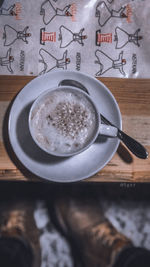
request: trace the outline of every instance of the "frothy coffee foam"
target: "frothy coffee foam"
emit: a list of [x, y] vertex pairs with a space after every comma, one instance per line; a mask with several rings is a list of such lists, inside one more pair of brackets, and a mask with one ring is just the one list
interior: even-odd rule
[[53, 90], [42, 102], [43, 103], [39, 103], [37, 109], [32, 111], [31, 121], [31, 125], [33, 132], [34, 136], [40, 145], [50, 152], [65, 153], [71, 153], [75, 152], [84, 147], [89, 140], [93, 135], [95, 131], [96, 123], [96, 119], [95, 110], [91, 102], [80, 92], [76, 93], [67, 89]]

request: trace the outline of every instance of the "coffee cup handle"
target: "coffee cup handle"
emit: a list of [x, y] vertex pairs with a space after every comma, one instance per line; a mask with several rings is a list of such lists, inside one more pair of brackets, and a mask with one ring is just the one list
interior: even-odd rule
[[102, 135], [110, 137], [117, 137], [118, 131], [117, 127], [116, 127], [109, 125], [104, 124], [100, 124], [99, 129], [99, 134]]

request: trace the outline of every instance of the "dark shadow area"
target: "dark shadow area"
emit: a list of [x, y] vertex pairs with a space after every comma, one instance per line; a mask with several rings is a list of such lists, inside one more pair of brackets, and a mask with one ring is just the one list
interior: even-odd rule
[[107, 142], [107, 137], [106, 136], [98, 135], [95, 141], [95, 143], [103, 143]]
[[60, 196], [67, 196], [65, 195], [81, 197], [81, 195], [87, 197], [87, 196], [94, 197], [106, 198], [112, 200], [116, 200], [123, 199], [127, 201], [133, 200], [139, 203], [144, 200], [146, 201], [150, 201], [150, 183], [134, 183], [134, 187], [132, 183], [95, 183], [87, 182], [65, 183], [67, 184], [61, 183], [43, 182], [32, 182], [34, 181], [29, 182], [21, 181], [17, 182], [4, 181], [0, 181], [0, 201], [4, 199], [5, 200], [17, 198], [32, 198], [37, 199], [35, 198], [44, 199], [54, 199]]
[[85, 182], [61, 184], [62, 183], [40, 182], [23, 182], [25, 181], [16, 182], [0, 181], [0, 201], [4, 200], [6, 201], [12, 199], [41, 199], [48, 200], [49, 204], [53, 205], [54, 201], [59, 197], [67, 196], [74, 197], [81, 197], [99, 198], [113, 200], [117, 201], [122, 200], [129, 201], [134, 201], [138, 204], [142, 201], [148, 201], [150, 204], [150, 184], [148, 183], [143, 184], [141, 183], [133, 184], [136, 186], [130, 187], [126, 186], [131, 184], [130, 183], [126, 184], [125, 182], [123, 188], [120, 183], [110, 183], [104, 184]]
[[102, 184], [96, 183], [87, 183], [83, 182], [67, 184], [56, 183], [44, 182], [46, 183], [40, 182], [23, 182], [25, 181], [16, 182], [0, 181], [0, 201], [4, 200], [4, 201], [16, 199], [41, 199], [48, 200], [49, 204], [53, 205], [54, 201], [59, 197], [67, 196], [74, 197], [83, 197], [104, 198], [119, 201], [119, 199], [129, 201], [134, 201], [138, 204], [142, 201], [148, 201], [150, 204], [150, 183], [145, 184], [139, 183], [132, 187], [128, 188], [127, 186], [121, 187], [121, 184], [117, 183]]
[[130, 164], [133, 162], [133, 158], [126, 147], [121, 143], [120, 142], [117, 152], [120, 157], [125, 163]]

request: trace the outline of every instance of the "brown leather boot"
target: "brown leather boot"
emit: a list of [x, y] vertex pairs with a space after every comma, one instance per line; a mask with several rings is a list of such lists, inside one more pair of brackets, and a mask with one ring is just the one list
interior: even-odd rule
[[73, 198], [63, 198], [55, 203], [55, 211], [57, 219], [63, 230], [75, 243], [79, 250], [85, 267], [108, 267], [112, 266], [116, 259], [119, 253], [126, 248], [132, 246], [132, 244], [130, 240], [116, 230], [110, 222], [105, 218], [101, 209], [97, 201], [92, 200], [94, 199], [77, 198]]
[[25, 249], [30, 250], [30, 251], [33, 256], [33, 261], [32, 266], [35, 267], [40, 267], [41, 263], [40, 250], [39, 237], [39, 233], [37, 227], [36, 227], [33, 215], [34, 209], [34, 203], [33, 203], [26, 201], [25, 202], [21, 201], [18, 204], [16, 200], [14, 203], [7, 202], [1, 203], [0, 208], [0, 237], [2, 241], [6, 244], [6, 239], [9, 247], [9, 242], [12, 243], [12, 240], [18, 241], [22, 243], [25, 248]]

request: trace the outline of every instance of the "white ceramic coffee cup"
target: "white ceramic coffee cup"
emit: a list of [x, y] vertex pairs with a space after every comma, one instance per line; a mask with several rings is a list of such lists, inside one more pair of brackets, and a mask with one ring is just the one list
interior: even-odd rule
[[[59, 86], [54, 88], [47, 90], [38, 96], [36, 100], [33, 103], [30, 110], [29, 115], [29, 129], [32, 137], [34, 141], [41, 149], [50, 154], [55, 156], [62, 157], [69, 157], [80, 153], [84, 151], [90, 147], [95, 141], [99, 134], [100, 135], [112, 137], [117, 137], [117, 128], [107, 125], [101, 123], [101, 119], [100, 114], [96, 106], [96, 105], [92, 99], [87, 93], [76, 87], [70, 86]], [[60, 90], [66, 90], [71, 93], [75, 94], [82, 97], [82, 96], [85, 97], [92, 107], [95, 115], [95, 119], [96, 121], [94, 126], [93, 133], [89, 140], [85, 144], [83, 147], [70, 152], [66, 152], [55, 150], [51, 150], [49, 147], [48, 149], [43, 145], [42, 145], [40, 141], [36, 138], [34, 129], [33, 128], [32, 123], [34, 115], [41, 105], [42, 105], [46, 102], [49, 97], [50, 99], [52, 94], [54, 91], [57, 95], [58, 90], [60, 93]]]

